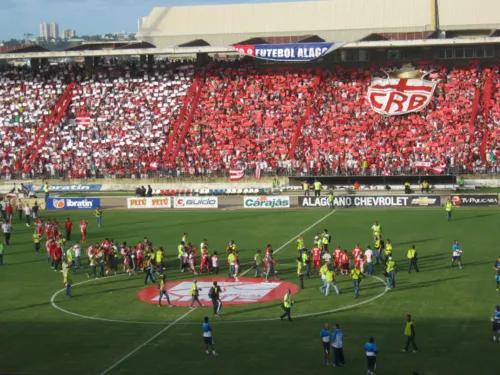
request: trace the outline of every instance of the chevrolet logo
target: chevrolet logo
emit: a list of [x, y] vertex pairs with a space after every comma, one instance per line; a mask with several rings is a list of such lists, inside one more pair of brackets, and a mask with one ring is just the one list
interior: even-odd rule
[[418, 198], [414, 198], [411, 203], [412, 205], [416, 205], [425, 206], [434, 204], [436, 201], [436, 199], [425, 197], [422, 197]]

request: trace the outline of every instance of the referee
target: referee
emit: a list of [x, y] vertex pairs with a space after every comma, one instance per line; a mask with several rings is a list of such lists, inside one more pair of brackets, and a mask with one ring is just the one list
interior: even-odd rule
[[209, 291], [209, 297], [211, 298], [213, 306], [214, 315], [219, 316], [220, 316], [220, 311], [222, 307], [222, 303], [220, 299], [220, 293], [221, 291], [219, 286], [218, 286], [216, 281], [214, 281], [212, 286]]

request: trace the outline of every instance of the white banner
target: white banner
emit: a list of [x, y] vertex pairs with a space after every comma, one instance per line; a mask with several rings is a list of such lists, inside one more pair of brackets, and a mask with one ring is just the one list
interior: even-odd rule
[[218, 197], [177, 197], [173, 199], [174, 203], [174, 208], [218, 208]]
[[171, 197], [161, 197], [155, 198], [149, 197], [147, 198], [127, 198], [127, 209], [136, 209], [167, 208], [171, 208]]
[[247, 196], [249, 197], [243, 197], [243, 202], [244, 208], [264, 208], [268, 209], [277, 208], [290, 208], [290, 196], [263, 196], [253, 197]]

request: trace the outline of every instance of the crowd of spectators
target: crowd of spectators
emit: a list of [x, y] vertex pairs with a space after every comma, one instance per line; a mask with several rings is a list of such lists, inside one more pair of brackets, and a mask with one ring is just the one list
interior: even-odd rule
[[[153, 69], [117, 60], [103, 60], [91, 73], [75, 65], [48, 65], [35, 74], [24, 68], [10, 68], [0, 74], [0, 121], [2, 173], [9, 176], [17, 165], [26, 162], [21, 159], [71, 81], [75, 82], [71, 104], [63, 121], [52, 128], [46, 142], [41, 146], [30, 171], [31, 176], [39, 175], [75, 178], [98, 177], [152, 177], [154, 173], [198, 175], [226, 174], [229, 169], [260, 169], [262, 173], [329, 174], [390, 174], [415, 172], [415, 162], [429, 162], [434, 165], [446, 165], [449, 171], [469, 172], [474, 171], [500, 172], [500, 130], [500, 75], [498, 66], [480, 67], [474, 60], [466, 67], [418, 66], [423, 70], [432, 72], [425, 78], [440, 81], [429, 106], [417, 113], [389, 117], [377, 114], [372, 110], [366, 96], [372, 77], [380, 73], [380, 67], [362, 69], [337, 66], [327, 71], [278, 67], [257, 71], [250, 62], [216, 63], [200, 71], [201, 94], [192, 119], [186, 136], [174, 161], [166, 153], [169, 140], [195, 76], [195, 66], [189, 62], [156, 61]], [[485, 117], [481, 100], [473, 137], [470, 133], [470, 121], [476, 87], [482, 88], [488, 75], [493, 77], [493, 94], [491, 107]], [[485, 129], [489, 133], [485, 162], [479, 155]], [[292, 158], [289, 153], [298, 123], [302, 126]], [[181, 142], [177, 134], [173, 143]]]

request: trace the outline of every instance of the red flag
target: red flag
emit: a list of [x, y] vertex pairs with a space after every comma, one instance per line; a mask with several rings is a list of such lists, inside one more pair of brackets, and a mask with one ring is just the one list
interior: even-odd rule
[[479, 87], [476, 87], [472, 107], [470, 122], [469, 127], [469, 134], [472, 139], [474, 139], [475, 128], [477, 115], [478, 115], [478, 111], [480, 98], [480, 91]]
[[91, 120], [90, 116], [77, 116], [75, 120], [77, 125], [80, 125], [86, 127], [89, 125], [90, 125]]
[[486, 150], [488, 142], [489, 134], [489, 130], [487, 126], [483, 134], [483, 139], [481, 143], [480, 150], [480, 157], [482, 162], [485, 163], [486, 163]]
[[230, 170], [229, 173], [231, 182], [232, 181], [238, 181], [244, 178], [244, 170], [242, 169], [238, 169], [236, 170]]

